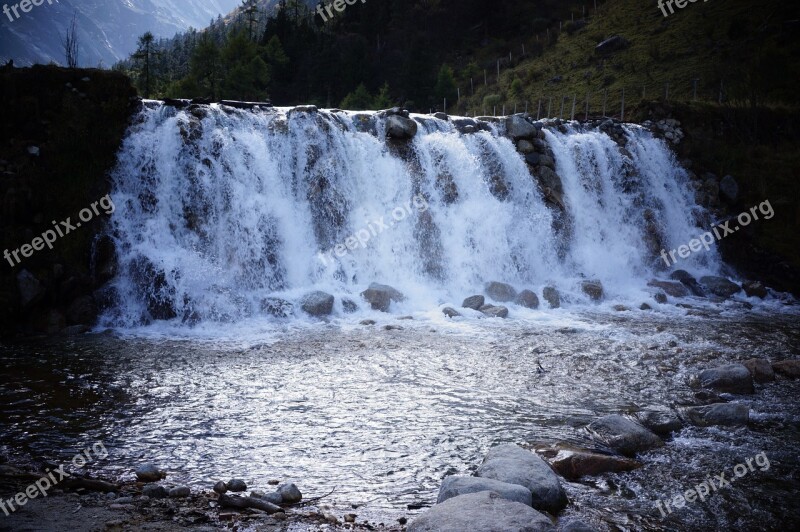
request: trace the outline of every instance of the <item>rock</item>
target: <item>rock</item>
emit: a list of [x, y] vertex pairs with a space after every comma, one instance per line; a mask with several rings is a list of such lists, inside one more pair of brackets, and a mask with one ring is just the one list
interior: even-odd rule
[[764, 359], [758, 359], [754, 358], [741, 362], [747, 368], [755, 382], [760, 384], [775, 381], [775, 373], [769, 361]]
[[485, 299], [483, 295], [475, 295], [467, 298], [462, 302], [462, 307], [471, 309], [475, 310], [479, 310], [485, 303]]
[[487, 304], [482, 306], [479, 310], [484, 314], [491, 317], [507, 318], [509, 312], [507, 307], [490, 305]]
[[504, 444], [491, 449], [476, 473], [478, 477], [494, 479], [502, 482], [524, 486], [531, 491], [533, 508], [555, 514], [566, 506], [568, 502], [566, 494], [557, 476], [545, 461], [538, 456], [513, 444]]
[[751, 373], [743, 364], [729, 364], [729, 365], [708, 369], [701, 372], [698, 377], [699, 383], [703, 388], [709, 388], [721, 393], [746, 394], [754, 394], [754, 390]]
[[159, 468], [152, 464], [144, 464], [135, 469], [135, 474], [138, 480], [144, 482], [155, 482], [167, 477], [166, 473], [160, 470]]
[[608, 455], [577, 449], [562, 449], [550, 462], [554, 470], [565, 478], [571, 480], [576, 480], [584, 476], [594, 476], [609, 472], [622, 472], [634, 470], [642, 466], [640, 462], [631, 459]]
[[630, 308], [626, 306], [621, 304], [617, 304], [612, 307], [615, 311], [620, 312], [625, 312], [630, 311]]
[[21, 270], [17, 275], [17, 285], [19, 290], [21, 303], [23, 312], [28, 310], [35, 305], [44, 297], [46, 292], [37, 278], [27, 270]]
[[609, 447], [626, 456], [633, 456], [637, 453], [664, 446], [663, 441], [655, 434], [641, 425], [621, 415], [607, 415], [591, 423], [587, 428], [594, 437]]
[[559, 197], [563, 197], [563, 184], [560, 177], [553, 169], [548, 166], [539, 166], [536, 172], [536, 176], [540, 186], [543, 191], [546, 189], [550, 189], [556, 193]]
[[405, 299], [404, 295], [397, 290], [390, 286], [376, 283], [372, 283], [367, 290], [360, 294], [370, 305], [372, 309], [388, 313], [391, 302], [399, 302]]
[[416, 135], [418, 128], [417, 123], [412, 119], [397, 115], [391, 115], [386, 120], [386, 135], [391, 138], [398, 140], [407, 140], [411, 139]]
[[748, 297], [757, 297], [763, 299], [768, 295], [768, 291], [766, 287], [759, 281], [745, 281], [742, 285], [742, 287]]
[[168, 494], [170, 498], [185, 498], [191, 496], [191, 489], [187, 486], [178, 486], [180, 487], [175, 487], [169, 490]]
[[630, 45], [630, 41], [619, 35], [615, 35], [599, 43], [595, 48], [595, 53], [603, 55], [607, 55], [626, 48]]
[[597, 532], [596, 529], [579, 520], [573, 519], [569, 519], [564, 521], [559, 521], [558, 526], [558, 532]]
[[304, 296], [301, 302], [301, 309], [312, 316], [324, 316], [329, 315], [332, 313], [334, 302], [334, 296], [330, 294], [320, 291], [314, 291]]
[[384, 326], [384, 330], [390, 331], [395, 330], [404, 330], [404, 327], [403, 327], [399, 325], [389, 324]]
[[541, 156], [540, 154], [533, 152], [525, 154], [525, 162], [531, 166], [535, 166], [539, 165]]
[[255, 497], [269, 502], [273, 504], [278, 505], [283, 504], [283, 499], [280, 493], [277, 492], [265, 493], [255, 491], [251, 491], [251, 497]]
[[525, 119], [523, 115], [515, 114], [506, 118], [506, 134], [514, 140], [525, 139], [529, 139], [537, 136], [538, 130], [533, 124]]
[[408, 527], [408, 532], [498, 532], [529, 532], [552, 531], [553, 527], [549, 518], [532, 508], [521, 503], [507, 500], [496, 493], [484, 491], [455, 497], [436, 505], [415, 519]]
[[365, 319], [365, 320], [360, 321], [360, 325], [367, 326], [375, 325], [377, 321], [369, 319]]
[[705, 292], [693, 276], [684, 270], [676, 270], [670, 274], [670, 278], [678, 281], [685, 286], [695, 295], [699, 297], [705, 297]]
[[221, 494], [218, 499], [219, 505], [224, 508], [235, 508], [237, 509], [252, 508], [267, 512], [269, 514], [275, 514], [284, 511], [280, 507], [265, 500], [254, 497], [244, 497]]
[[441, 120], [446, 121], [448, 120], [448, 116], [446, 113], [442, 112], [437, 112], [433, 114], [434, 118]]
[[729, 175], [725, 175], [719, 183], [719, 192], [723, 199], [725, 199], [729, 204], [734, 204], [738, 198], [739, 188], [737, 183], [733, 177]]
[[649, 304], [645, 303], [642, 303], [639, 308], [643, 311], [648, 311], [652, 310], [652, 308]]
[[689, 295], [689, 291], [682, 283], [665, 281], [651, 280], [648, 284], [648, 286], [660, 288], [670, 296], [675, 297], [686, 297]]
[[511, 285], [504, 283], [494, 281], [489, 283], [485, 287], [485, 293], [492, 299], [498, 302], [507, 302], [511, 301], [516, 297], [517, 293], [515, 289]]
[[244, 480], [240, 479], [232, 479], [227, 482], [226, 486], [228, 491], [237, 492], [243, 492], [247, 490], [247, 485]]
[[302, 499], [302, 495], [300, 491], [295, 484], [291, 483], [285, 483], [278, 486], [276, 491], [281, 495], [284, 504], [294, 504], [300, 502]]
[[654, 294], [654, 299], [657, 303], [662, 304], [666, 304], [667, 302], [667, 298], [666, 294], [662, 292], [657, 292], [659, 293]]
[[785, 361], [774, 362], [772, 365], [773, 370], [777, 373], [793, 379], [800, 378], [800, 360], [783, 360]]
[[219, 481], [213, 486], [213, 491], [219, 494], [223, 494], [227, 492], [228, 491], [227, 486], [224, 481]]
[[604, 292], [603, 287], [600, 281], [594, 280], [589, 281], [582, 281], [581, 286], [582, 291], [594, 301], [599, 301], [603, 299]]
[[286, 318], [291, 316], [294, 312], [294, 307], [292, 303], [278, 298], [265, 298], [260, 304], [262, 312], [264, 312], [278, 318]]
[[709, 405], [685, 408], [683, 412], [690, 422], [696, 425], [701, 426], [717, 425], [724, 426], [742, 426], [747, 424], [749, 420], [749, 408], [744, 405], [736, 403], [720, 403]]
[[696, 281], [696, 279], [690, 274], [687, 271], [678, 269], [670, 274], [670, 279], [675, 280], [680, 282], [687, 281]]
[[156, 484], [146, 484], [142, 489], [142, 495], [146, 496], [152, 499], [160, 499], [167, 498], [169, 494], [168, 490], [163, 486]]
[[524, 154], [528, 154], [534, 152], [535, 148], [534, 144], [527, 140], [522, 139], [517, 144], [517, 149], [520, 153]]
[[353, 313], [358, 310], [358, 306], [356, 302], [348, 298], [342, 298], [342, 306], [345, 313]]
[[442, 311], [444, 315], [448, 317], [448, 318], [452, 318], [461, 316], [461, 314], [454, 309], [450, 307], [445, 307]]
[[560, 308], [560, 294], [556, 288], [547, 286], [543, 290], [543, 297], [548, 303], [551, 308]]
[[654, 406], [642, 410], [636, 413], [636, 417], [639, 423], [656, 434], [662, 436], [667, 436], [674, 432], [679, 431], [683, 425], [676, 412], [669, 408], [658, 406]]
[[466, 494], [487, 491], [495, 492], [505, 499], [531, 506], [532, 502], [532, 495], [530, 490], [526, 487], [515, 484], [511, 484], [488, 478], [460, 476], [449, 476], [444, 479], [438, 495], [437, 504], [441, 503], [451, 498]]
[[539, 305], [539, 301], [538, 297], [535, 293], [530, 290], [525, 289], [520, 292], [515, 299], [515, 304], [531, 309], [538, 309]]
[[736, 284], [722, 277], [710, 276], [705, 276], [700, 278], [700, 283], [709, 291], [713, 294], [724, 298], [728, 298], [741, 291], [741, 288]]
[[551, 175], [555, 175], [558, 180], [557, 189], [560, 190], [562, 186], [560, 181], [560, 177], [555, 173], [555, 161], [551, 156], [546, 154], [542, 154], [540, 158], [539, 164], [544, 167], [548, 168], [553, 171]]
[[355, 523], [355, 522], [357, 518], [357, 514], [349, 513], [350, 514], [345, 514], [343, 518], [345, 523]]

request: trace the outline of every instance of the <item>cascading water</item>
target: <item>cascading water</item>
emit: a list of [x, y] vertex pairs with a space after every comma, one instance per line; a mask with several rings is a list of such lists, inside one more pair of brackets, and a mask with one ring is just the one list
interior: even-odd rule
[[[388, 283], [402, 291], [407, 299], [397, 308], [407, 312], [460, 302], [467, 295], [480, 292], [485, 281], [499, 280], [539, 292], [546, 285], [554, 286], [575, 306], [588, 301], [578, 288], [581, 279], [600, 279], [609, 298], [624, 300], [643, 296], [647, 282], [660, 269], [659, 248], [673, 249], [697, 236], [703, 212], [693, 201], [687, 177], [665, 144], [637, 126], [625, 126], [627, 144], [624, 149], [601, 130], [547, 125], [545, 141], [553, 152], [561, 186], [554, 204], [545, 198], [552, 193], [534, 179], [512, 141], [504, 136], [502, 123], [464, 134], [448, 121], [418, 116], [419, 132], [409, 143], [385, 140], [386, 119], [377, 114], [278, 109], [263, 111], [234, 110], [216, 105], [181, 110], [147, 101], [125, 140], [114, 175], [113, 198], [117, 208], [110, 230], [118, 249], [119, 273], [112, 286], [115, 302], [104, 318], [106, 325], [135, 326], [158, 318], [189, 322], [225, 322], [255, 317], [302, 313], [282, 302], [297, 302], [307, 291], [323, 290], [336, 296], [335, 313], [343, 314], [342, 298], [355, 299], [372, 282]], [[680, 265], [694, 272], [718, 272], [720, 264], [715, 250], [694, 254]]]

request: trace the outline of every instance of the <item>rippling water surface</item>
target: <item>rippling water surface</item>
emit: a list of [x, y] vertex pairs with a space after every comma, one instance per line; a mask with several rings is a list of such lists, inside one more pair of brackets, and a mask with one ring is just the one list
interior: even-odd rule
[[[267, 479], [294, 479], [309, 497], [337, 490], [326, 500], [342, 511], [358, 504], [359, 517], [391, 522], [433, 502], [443, 476], [474, 471], [491, 445], [508, 441], [525, 444], [567, 441], [591, 445], [581, 428], [601, 414], [632, 412], [649, 405], [698, 404], [687, 378], [696, 371], [730, 361], [766, 356], [774, 360], [800, 357], [800, 324], [796, 314], [713, 312], [701, 318], [680, 313], [598, 312], [575, 314], [548, 310], [540, 320], [464, 320], [450, 323], [420, 315], [415, 321], [389, 321], [405, 328], [393, 331], [338, 322], [284, 330], [257, 341], [152, 338], [108, 333], [73, 339], [32, 341], [0, 348], [1, 367], [0, 444], [10, 456], [67, 460], [86, 445], [102, 439], [111, 454], [99, 467], [105, 472], [127, 477], [140, 462], [155, 462], [169, 470], [169, 480], [207, 489], [218, 479], [244, 478], [252, 488], [265, 489]], [[740, 429], [686, 428], [663, 448], [642, 456], [643, 469], [565, 483], [571, 502], [565, 514], [581, 516], [601, 529], [745, 530], [782, 528], [800, 522], [800, 412], [797, 382], [784, 381], [758, 386], [755, 396], [729, 398], [751, 406], [751, 425]], [[770, 459], [770, 470], [751, 473], [731, 488], [662, 519], [654, 501], [669, 498], [764, 451]]]

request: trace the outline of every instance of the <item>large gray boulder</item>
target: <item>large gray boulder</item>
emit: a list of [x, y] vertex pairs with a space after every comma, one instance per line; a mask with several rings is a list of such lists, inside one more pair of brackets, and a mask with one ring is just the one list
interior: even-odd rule
[[543, 288], [543, 297], [548, 303], [551, 308], [560, 308], [560, 294], [557, 289], [553, 287], [548, 286]]
[[725, 426], [743, 426], [747, 424], [749, 420], [749, 408], [745, 405], [734, 403], [720, 403], [703, 406], [691, 407], [684, 409], [684, 414], [689, 420], [692, 423], [699, 426], [708, 426], [712, 425]]
[[800, 360], [783, 360], [785, 361], [774, 362], [772, 365], [773, 370], [777, 373], [792, 379], [800, 378]]
[[653, 406], [644, 409], [636, 413], [636, 418], [642, 425], [660, 436], [667, 436], [673, 432], [679, 431], [683, 425], [676, 412], [670, 408], [659, 406]]
[[751, 374], [747, 367], [742, 364], [730, 364], [725, 366], [704, 370], [698, 376], [699, 383], [702, 387], [709, 388], [722, 393], [745, 394], [750, 394], [754, 393], [754, 388]]
[[393, 287], [376, 283], [372, 283], [367, 290], [363, 291], [361, 295], [370, 305], [373, 309], [388, 313], [391, 302], [399, 302], [404, 300], [405, 296]]
[[507, 318], [509, 313], [508, 308], [503, 306], [498, 306], [487, 304], [482, 306], [479, 310], [485, 315], [489, 317]]
[[398, 140], [407, 140], [412, 138], [416, 135], [418, 128], [417, 124], [414, 120], [398, 115], [391, 115], [386, 120], [386, 133], [388, 137]]
[[648, 286], [660, 288], [670, 296], [675, 297], [687, 297], [690, 292], [682, 283], [678, 282], [665, 281], [651, 280], [648, 284]]
[[515, 303], [521, 306], [531, 309], [538, 309], [539, 305], [539, 301], [538, 297], [535, 293], [527, 289], [522, 291], [516, 296]]
[[741, 291], [741, 288], [736, 284], [722, 277], [710, 276], [704, 276], [706, 277], [701, 277], [700, 282], [705, 288], [713, 294], [724, 298], [728, 298]]
[[582, 291], [594, 301], [599, 301], [603, 299], [604, 293], [603, 287], [601, 282], [597, 280], [590, 280], [588, 281], [581, 281], [581, 287]]
[[754, 381], [760, 384], [775, 381], [775, 373], [769, 361], [765, 359], [760, 359], [754, 358], [741, 362], [749, 370]]
[[532, 123], [525, 119], [523, 115], [518, 114], [506, 117], [506, 134], [514, 140], [524, 139], [528, 139], [536, 137], [538, 133], [538, 129]]
[[635, 456], [637, 453], [664, 446], [663, 441], [654, 433], [638, 423], [620, 415], [609, 415], [596, 420], [587, 427], [594, 438], [625, 456]]
[[475, 310], [479, 310], [485, 303], [485, 299], [483, 295], [475, 295], [466, 298], [463, 302], [462, 305], [463, 308], [467, 308]]
[[334, 302], [334, 296], [330, 294], [320, 291], [314, 291], [304, 296], [301, 301], [301, 309], [312, 316], [324, 316], [329, 315], [332, 313]]
[[507, 302], [511, 301], [516, 297], [517, 293], [515, 289], [511, 285], [504, 283], [494, 281], [486, 284], [485, 291], [488, 296], [495, 301], [500, 302]]
[[522, 503], [510, 501], [493, 492], [483, 491], [477, 493], [467, 494], [451, 498], [440, 504], [436, 505], [413, 521], [408, 528], [408, 532], [536, 532], [554, 530], [552, 523], [547, 516]]
[[568, 502], [566, 494], [557, 476], [547, 463], [538, 456], [513, 444], [504, 444], [491, 449], [484, 461], [476, 473], [479, 477], [493, 479], [512, 484], [516, 484], [528, 488], [532, 494], [532, 506], [538, 510], [546, 511], [555, 514], [566, 506]]
[[437, 503], [441, 503], [451, 498], [466, 494], [487, 491], [495, 492], [505, 499], [531, 506], [532, 502], [532, 496], [531, 492], [528, 488], [515, 484], [511, 484], [492, 479], [486, 478], [462, 476], [449, 476], [444, 479], [438, 495]]

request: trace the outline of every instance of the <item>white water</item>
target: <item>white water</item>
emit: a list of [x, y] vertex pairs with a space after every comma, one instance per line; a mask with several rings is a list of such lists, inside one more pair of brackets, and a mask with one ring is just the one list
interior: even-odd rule
[[[200, 121], [187, 112], [149, 102], [128, 133], [114, 175], [112, 232], [120, 257], [120, 275], [113, 281], [119, 301], [104, 317], [105, 325], [133, 327], [150, 321], [144, 294], [149, 292], [176, 310], [175, 324], [187, 317], [204, 324], [268, 318], [261, 301], [272, 296], [295, 303], [310, 290], [323, 290], [336, 295], [335, 314], [343, 314], [341, 297], [349, 297], [365, 306], [357, 295], [372, 282], [390, 283], [409, 298], [393, 308], [397, 313], [427, 312], [481, 291], [485, 281], [498, 280], [539, 293], [546, 284], [559, 288], [566, 306], [589, 303], [578, 287], [581, 279], [600, 279], [609, 300], [640, 302], [648, 295], [647, 281], [658, 275], [660, 258], [647, 249], [645, 211], [649, 208], [663, 246], [671, 250], [703, 233], [693, 222], [699, 214], [684, 172], [664, 143], [637, 126], [627, 126], [629, 159], [604, 132], [546, 129], [563, 184], [568, 234], [553, 230], [554, 213], [512, 142], [495, 131], [461, 135], [450, 123], [422, 116], [411, 159], [398, 157], [383, 140], [383, 121], [372, 115], [377, 135], [359, 131], [355, 124], [363, 114], [298, 113], [283, 109], [260, 112], [222, 110], [214, 105]], [[676, 266], [697, 274], [718, 272], [720, 263], [715, 249], [694, 254]], [[330, 252], [360, 232], [369, 241], [339, 257]], [[451, 175], [459, 197], [449, 204], [437, 178]], [[509, 192], [502, 200], [492, 193], [492, 180], [497, 176]], [[163, 282], [152, 283], [153, 271], [164, 272]], [[145, 262], [153, 266], [142, 274]]]

